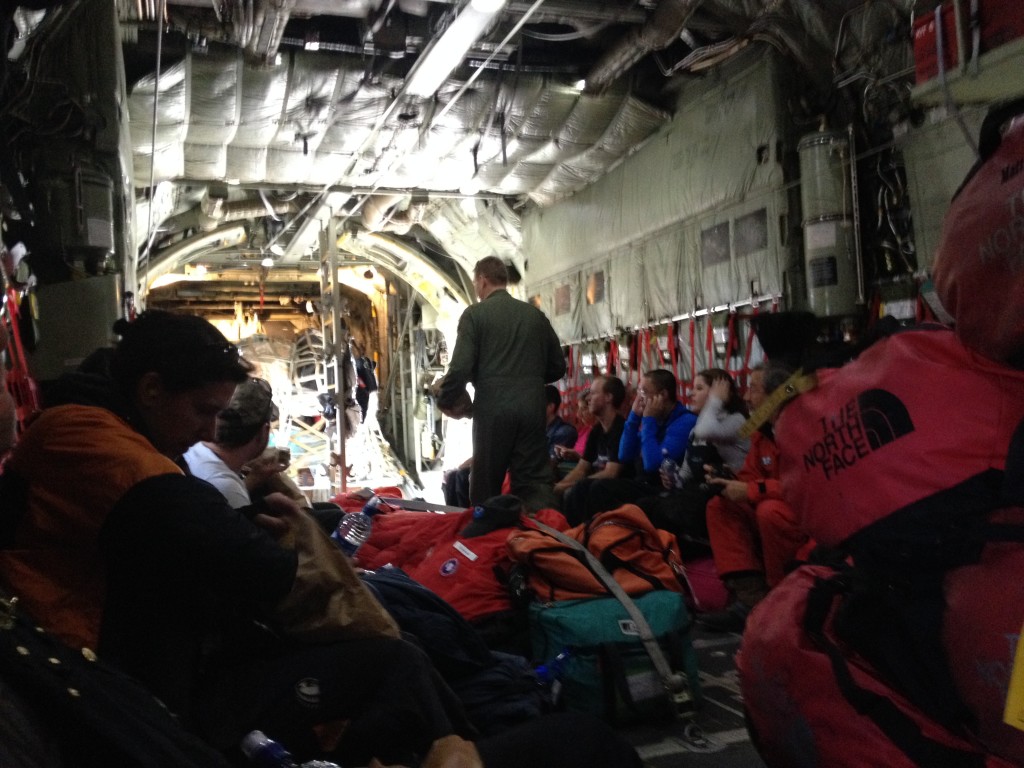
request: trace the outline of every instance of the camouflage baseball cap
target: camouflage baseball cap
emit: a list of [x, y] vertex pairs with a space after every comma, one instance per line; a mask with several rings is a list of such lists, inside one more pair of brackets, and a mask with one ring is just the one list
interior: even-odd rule
[[258, 378], [250, 378], [238, 385], [227, 407], [218, 414], [216, 430], [216, 441], [231, 443], [240, 439], [247, 440], [246, 434], [251, 437], [252, 428], [270, 422], [276, 421], [279, 417], [279, 411], [272, 399], [272, 388], [266, 380]]

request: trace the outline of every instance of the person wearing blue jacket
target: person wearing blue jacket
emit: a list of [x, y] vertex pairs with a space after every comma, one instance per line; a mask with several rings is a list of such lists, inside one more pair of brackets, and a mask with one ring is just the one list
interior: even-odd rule
[[656, 369], [645, 372], [624, 427], [619, 450], [619, 457], [623, 462], [631, 461], [635, 462], [635, 476], [638, 481], [647, 483], [653, 487], [660, 487], [659, 470], [662, 462], [666, 456], [677, 463], [681, 462], [686, 450], [690, 434], [697, 420], [697, 415], [689, 411], [677, 398], [677, 380], [672, 373], [663, 369]]

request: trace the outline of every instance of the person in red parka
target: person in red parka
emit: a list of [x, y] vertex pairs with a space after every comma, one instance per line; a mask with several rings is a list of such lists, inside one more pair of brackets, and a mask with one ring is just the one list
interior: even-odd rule
[[[772, 418], [750, 437], [751, 445], [744, 464], [736, 479], [710, 478], [708, 482], [722, 487], [722, 494], [709, 501], [706, 511], [710, 542], [717, 571], [734, 598], [727, 610], [703, 615], [698, 621], [707, 628], [720, 631], [742, 631], [749, 611], [785, 575], [787, 566], [809, 539], [800, 529], [792, 509], [783, 498], [778, 470], [778, 452], [772, 432]], [[753, 369], [745, 398], [751, 411], [757, 408], [769, 394], [789, 377], [790, 371], [779, 365], [774, 364]]]

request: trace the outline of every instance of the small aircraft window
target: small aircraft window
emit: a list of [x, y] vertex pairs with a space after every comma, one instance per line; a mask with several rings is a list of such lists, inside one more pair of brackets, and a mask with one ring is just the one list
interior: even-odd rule
[[602, 303], [605, 298], [605, 272], [601, 270], [593, 273], [589, 276], [587, 284], [586, 293], [587, 304], [592, 305]]
[[763, 208], [738, 218], [734, 222], [734, 245], [737, 258], [744, 257], [756, 252], [765, 250], [768, 246], [767, 210]]
[[556, 316], [569, 313], [571, 308], [571, 296], [569, 284], [563, 284], [556, 287], [554, 301], [554, 312]]
[[730, 259], [729, 228], [729, 222], [724, 222], [701, 231], [701, 262], [704, 267], [708, 267], [722, 263], [727, 263]]

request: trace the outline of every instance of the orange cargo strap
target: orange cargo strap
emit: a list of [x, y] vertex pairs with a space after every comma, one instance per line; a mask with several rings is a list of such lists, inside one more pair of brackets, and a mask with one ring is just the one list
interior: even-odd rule
[[616, 377], [619, 363], [619, 347], [617, 339], [609, 339], [608, 345], [607, 362], [607, 375]]

